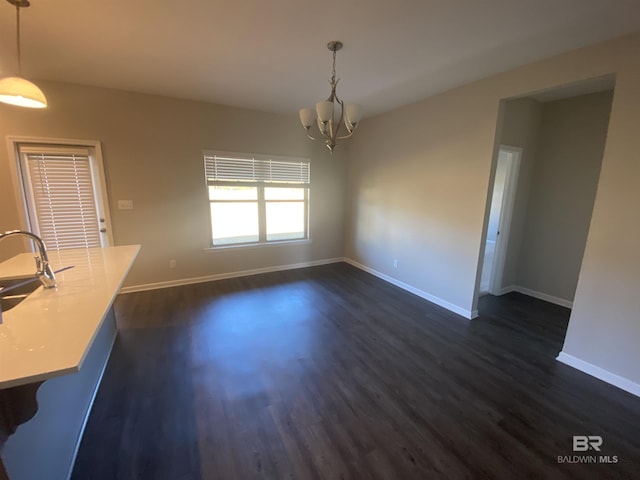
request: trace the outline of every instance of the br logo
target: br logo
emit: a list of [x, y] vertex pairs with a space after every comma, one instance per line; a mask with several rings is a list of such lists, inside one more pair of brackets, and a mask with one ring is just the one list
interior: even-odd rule
[[578, 451], [582, 452], [590, 450], [600, 451], [600, 448], [603, 442], [602, 437], [600, 436], [573, 436], [573, 451]]

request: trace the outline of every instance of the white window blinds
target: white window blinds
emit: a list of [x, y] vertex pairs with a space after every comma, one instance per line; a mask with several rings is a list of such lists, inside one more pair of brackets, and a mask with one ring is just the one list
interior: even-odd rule
[[100, 246], [101, 244], [89, 150], [85, 148], [67, 147], [69, 148], [39, 146], [33, 147], [21, 145], [19, 149], [22, 161], [23, 175], [28, 175], [28, 182], [31, 187], [31, 194], [26, 196], [30, 214], [30, 218], [38, 225], [33, 225], [49, 249], [62, 249]]
[[224, 181], [258, 182], [310, 184], [310, 165], [308, 161], [298, 160], [288, 160], [258, 159], [250, 157], [236, 157], [205, 153], [204, 157], [205, 163], [205, 175], [208, 183]]

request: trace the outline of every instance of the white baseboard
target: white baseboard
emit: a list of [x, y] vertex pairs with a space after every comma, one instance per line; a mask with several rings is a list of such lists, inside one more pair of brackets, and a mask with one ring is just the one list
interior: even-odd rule
[[499, 291], [498, 295], [503, 295], [512, 292], [518, 292], [523, 294], [529, 296], [561, 306], [568, 308], [573, 308], [573, 301], [553, 296], [518, 285], [509, 285], [511, 286], [504, 287]]
[[562, 363], [568, 365], [592, 376], [628, 392], [636, 396], [640, 397], [640, 384], [634, 382], [589, 363], [564, 352], [560, 352], [556, 359]]
[[394, 285], [431, 302], [463, 317], [468, 319], [472, 319], [478, 317], [478, 313], [477, 310], [469, 311], [433, 295], [423, 291], [390, 276], [345, 257], [343, 261]]
[[504, 287], [498, 291], [497, 295], [499, 296], [504, 295], [508, 293], [510, 293], [514, 291], [517, 291], [517, 287], [514, 285], [509, 285], [511, 286]]
[[208, 282], [218, 280], [248, 276], [257, 274], [274, 272], [342, 262], [348, 263], [375, 276], [455, 313], [469, 319], [478, 318], [478, 310], [469, 311], [398, 280], [345, 257], [335, 258], [255, 269], [232, 272], [160, 282], [136, 285], [123, 287], [120, 292], [123, 294], [151, 290]]
[[341, 257], [339, 258], [325, 259], [321, 260], [284, 265], [232, 272], [196, 277], [160, 282], [122, 287], [120, 291], [122, 294], [151, 290], [208, 282], [218, 280], [248, 276], [257, 274], [296, 269], [341, 262], [345, 260]]

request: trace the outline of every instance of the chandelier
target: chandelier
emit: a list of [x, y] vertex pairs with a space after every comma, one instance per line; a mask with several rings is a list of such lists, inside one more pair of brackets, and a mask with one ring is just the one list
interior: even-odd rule
[[[313, 140], [323, 140], [332, 154], [337, 141], [351, 137], [360, 121], [362, 114], [362, 107], [357, 104], [348, 104], [345, 110], [344, 103], [336, 94], [336, 87], [339, 79], [336, 79], [336, 52], [343, 48], [343, 44], [339, 41], [331, 41], [327, 45], [333, 56], [333, 63], [332, 76], [330, 81], [331, 89], [330, 95], [327, 100], [316, 103], [316, 110], [304, 108], [299, 111], [301, 122], [306, 131], [309, 138]], [[311, 127], [316, 123], [321, 136], [311, 136]], [[341, 134], [343, 124], [346, 129], [345, 133]]]
[[0, 102], [30, 108], [45, 108], [47, 105], [47, 101], [42, 91], [36, 85], [22, 77], [21, 53], [20, 32], [20, 8], [25, 8], [30, 6], [29, 0], [6, 0], [16, 7], [16, 34], [17, 38], [16, 43], [17, 47], [18, 77], [7, 77], [0, 79]]

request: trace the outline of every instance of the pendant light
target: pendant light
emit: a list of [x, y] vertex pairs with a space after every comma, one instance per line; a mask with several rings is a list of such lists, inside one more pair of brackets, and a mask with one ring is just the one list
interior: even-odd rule
[[0, 79], [0, 102], [28, 108], [47, 108], [47, 103], [46, 98], [42, 91], [36, 85], [22, 77], [21, 52], [20, 25], [20, 9], [31, 6], [29, 0], [6, 0], [16, 7], [16, 37], [18, 68], [18, 76], [14, 77], [7, 77]]

